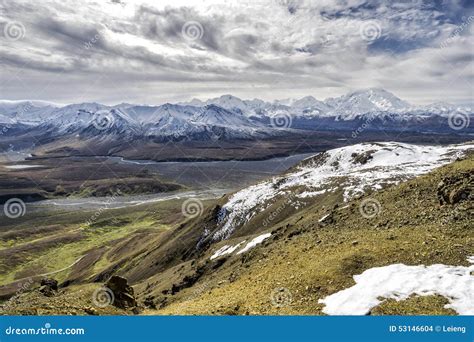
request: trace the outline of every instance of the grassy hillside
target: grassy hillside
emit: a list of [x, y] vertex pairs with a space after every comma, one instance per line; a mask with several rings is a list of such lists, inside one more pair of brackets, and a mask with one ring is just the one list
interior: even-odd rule
[[[133, 285], [140, 308], [133, 312], [147, 314], [278, 314], [322, 314], [323, 305], [318, 300], [355, 284], [352, 277], [372, 267], [401, 263], [412, 265], [440, 263], [450, 265], [468, 265], [466, 258], [474, 254], [474, 232], [472, 227], [474, 172], [474, 158], [473, 154], [425, 175], [341, 204], [341, 193], [336, 192], [310, 199], [297, 208], [285, 204], [287, 199], [281, 198], [268, 209], [257, 214], [253, 220], [229, 240], [214, 244], [202, 237], [205, 231], [216, 226], [217, 214], [224, 200], [206, 202], [203, 216], [181, 223], [180, 202], [162, 203], [142, 210], [112, 211], [88, 231], [80, 231], [81, 239], [37, 254], [32, 253], [15, 267], [9, 266], [2, 279], [3, 283], [19, 277], [30, 267], [44, 267], [48, 270], [74, 261], [77, 256], [88, 255], [75, 268], [54, 276], [64, 283], [56, 297], [44, 297], [32, 286], [7, 306], [6, 313], [35, 314], [98, 314], [133, 313], [110, 306], [105, 308], [94, 307], [92, 300], [94, 292], [113, 274], [123, 275]], [[370, 314], [455, 314], [453, 310], [445, 309], [446, 299], [439, 296], [414, 297], [404, 301], [388, 300], [372, 310]], [[265, 232], [272, 232], [272, 236], [256, 247], [245, 253], [210, 260], [210, 256], [225, 244], [232, 245]], [[4, 237], [1, 251], [12, 255], [12, 248], [33, 243], [34, 235], [13, 241]], [[376, 212], [361, 213], [361, 208], [368, 200], [381, 205]], [[74, 232], [75, 225], [70, 225], [68, 233]]]
[[[441, 168], [429, 174], [351, 202], [346, 206], [334, 206], [330, 209], [323, 209], [320, 203], [309, 206], [269, 229], [275, 231], [274, 235], [261, 246], [241, 256], [233, 256], [218, 267], [219, 271], [202, 279], [192, 287], [179, 294], [179, 299], [157, 311], [147, 311], [154, 314], [321, 314], [322, 305], [317, 303], [320, 298], [354, 285], [353, 275], [358, 274], [369, 268], [397, 263], [412, 265], [441, 263], [451, 265], [468, 265], [466, 258], [474, 253], [474, 232], [472, 226], [472, 188], [474, 184], [474, 159], [472, 155], [466, 159]], [[437, 296], [430, 296], [398, 302], [388, 301], [373, 310], [372, 314], [453, 314], [452, 310], [443, 309], [446, 300]], [[467, 189], [469, 196], [457, 203], [440, 205], [438, 185], [442, 181], [451, 184], [450, 192], [461, 189]], [[359, 211], [361, 203], [368, 198], [380, 201], [381, 209], [378, 215], [372, 218], [364, 218]], [[322, 223], [318, 221], [330, 213]]]

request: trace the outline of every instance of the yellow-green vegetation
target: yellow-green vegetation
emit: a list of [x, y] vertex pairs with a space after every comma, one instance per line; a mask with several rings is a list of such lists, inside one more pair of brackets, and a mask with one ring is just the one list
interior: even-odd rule
[[[173, 223], [169, 217], [180, 218], [180, 201], [169, 201], [125, 209], [114, 209], [97, 212], [91, 211], [83, 213], [59, 212], [48, 212], [45, 220], [42, 212], [35, 212], [13, 226], [5, 228], [6, 232], [0, 234], [1, 241], [0, 252], [7, 257], [0, 262], [1, 271], [0, 278], [0, 285], [8, 284], [19, 279], [41, 274], [57, 272], [50, 276], [61, 282], [67, 279], [73, 265], [82, 257], [100, 247], [108, 248], [116, 243], [138, 232], [147, 231], [157, 235], [169, 229]], [[100, 265], [106, 267], [109, 263], [106, 258], [99, 258], [93, 270], [99, 270]]]

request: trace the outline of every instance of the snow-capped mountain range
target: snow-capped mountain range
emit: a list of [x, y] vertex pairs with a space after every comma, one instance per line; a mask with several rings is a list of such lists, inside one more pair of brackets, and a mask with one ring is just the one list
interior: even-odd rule
[[331, 98], [321, 101], [309, 96], [294, 100], [290, 99], [267, 102], [259, 99], [243, 100], [231, 95], [225, 95], [205, 101], [194, 99], [189, 102], [174, 104], [167, 103], [159, 106], [124, 104], [109, 106], [97, 103], [84, 103], [62, 106], [42, 101], [0, 101], [0, 126], [14, 126], [29, 130], [40, 129], [51, 135], [73, 134], [80, 137], [99, 136], [119, 136], [123, 139], [130, 139], [138, 136], [171, 139], [228, 139], [236, 138], [241, 139], [275, 135], [293, 129], [330, 129], [353, 130], [365, 123], [368, 129], [375, 129], [414, 130], [449, 131], [447, 119], [451, 116], [457, 116], [463, 129], [468, 130], [473, 111], [471, 107], [458, 107], [444, 103], [438, 103], [428, 106], [413, 106], [385, 90], [372, 88], [353, 92], [337, 98]]

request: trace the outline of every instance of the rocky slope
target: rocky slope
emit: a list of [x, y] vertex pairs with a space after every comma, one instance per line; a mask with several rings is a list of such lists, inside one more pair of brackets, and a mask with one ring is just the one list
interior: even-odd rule
[[[473, 205], [474, 161], [472, 153], [430, 173], [343, 203], [327, 200], [308, 205], [291, 214], [275, 220], [257, 234], [241, 237], [234, 233], [233, 237], [210, 249], [207, 263], [217, 268], [216, 272], [203, 276], [189, 289], [167, 297], [165, 304], [157, 313], [172, 314], [313, 314], [338, 313], [329, 296], [349, 288], [362, 279], [355, 276], [379, 266], [395, 272], [387, 277], [393, 289], [398, 284], [412, 284], [399, 289], [398, 297], [388, 290], [384, 293], [383, 276], [378, 276], [379, 284], [372, 285], [377, 300], [367, 308], [353, 314], [472, 314], [474, 308], [472, 267], [470, 263], [474, 252], [474, 235], [471, 225]], [[444, 278], [445, 282], [433, 280], [432, 271], [459, 274], [459, 279]], [[449, 281], [457, 283], [459, 292], [447, 294], [443, 287], [449, 285]], [[338, 309], [350, 314], [351, 305], [358, 305], [345, 299]], [[260, 243], [250, 250], [246, 247], [257, 238]], [[364, 297], [360, 294], [348, 298], [359, 298], [361, 303]], [[421, 278], [426, 280], [416, 287]]]
[[[33, 290], [21, 295], [7, 308], [9, 313], [31, 313], [31, 303], [56, 303], [48, 312], [68, 313], [62, 305], [81, 291], [83, 300], [80, 305], [94, 308], [93, 313], [106, 314], [118, 309], [111, 305], [102, 308], [95, 306], [91, 299], [96, 291], [113, 275], [124, 276], [133, 287], [138, 309], [120, 309], [125, 313], [140, 312], [146, 314], [320, 314], [337, 312], [332, 305], [341, 300], [346, 308], [353, 304], [344, 299], [328, 300], [342, 291], [350, 289], [364, 277], [356, 276], [370, 270], [401, 270], [390, 274], [391, 283], [407, 282], [421, 272], [429, 277], [433, 264], [443, 265], [436, 269], [460, 272], [463, 286], [452, 298], [437, 281], [430, 287], [403, 288], [403, 295], [394, 296], [390, 289], [378, 295], [377, 301], [355, 314], [465, 314], [474, 308], [470, 290], [474, 284], [469, 261], [474, 254], [474, 236], [471, 225], [473, 208], [474, 162], [471, 144], [445, 147], [417, 146], [393, 143], [359, 145], [328, 151], [306, 160], [283, 175], [205, 205], [200, 216], [190, 219], [157, 236], [144, 235], [121, 241], [103, 256], [108, 262], [97, 261], [93, 274], [59, 286], [59, 293], [50, 299]], [[455, 300], [462, 300], [468, 303], [461, 308]], [[240, 214], [232, 216], [234, 208]], [[345, 192], [351, 186], [353, 191]]]

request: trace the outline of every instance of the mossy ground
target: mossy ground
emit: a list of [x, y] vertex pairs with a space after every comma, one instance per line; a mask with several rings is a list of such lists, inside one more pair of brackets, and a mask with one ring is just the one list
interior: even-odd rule
[[[2, 222], [3, 233], [0, 233], [0, 252], [7, 257], [0, 261], [1, 272], [0, 277], [0, 285], [8, 284], [20, 278], [27, 277], [35, 274], [53, 272], [67, 267], [90, 251], [100, 247], [110, 248], [118, 242], [128, 238], [139, 232], [146, 232], [158, 235], [171, 228], [176, 222], [183, 218], [181, 214], [180, 201], [169, 201], [125, 209], [114, 209], [101, 211], [97, 216], [96, 211], [80, 212], [40, 211], [26, 214], [22, 219]], [[94, 270], [98, 271], [100, 267], [107, 267], [109, 263], [104, 252], [104, 258], [100, 258], [94, 266]], [[71, 269], [54, 274], [55, 278], [61, 282], [67, 278]], [[42, 227], [52, 227], [42, 231]]]

